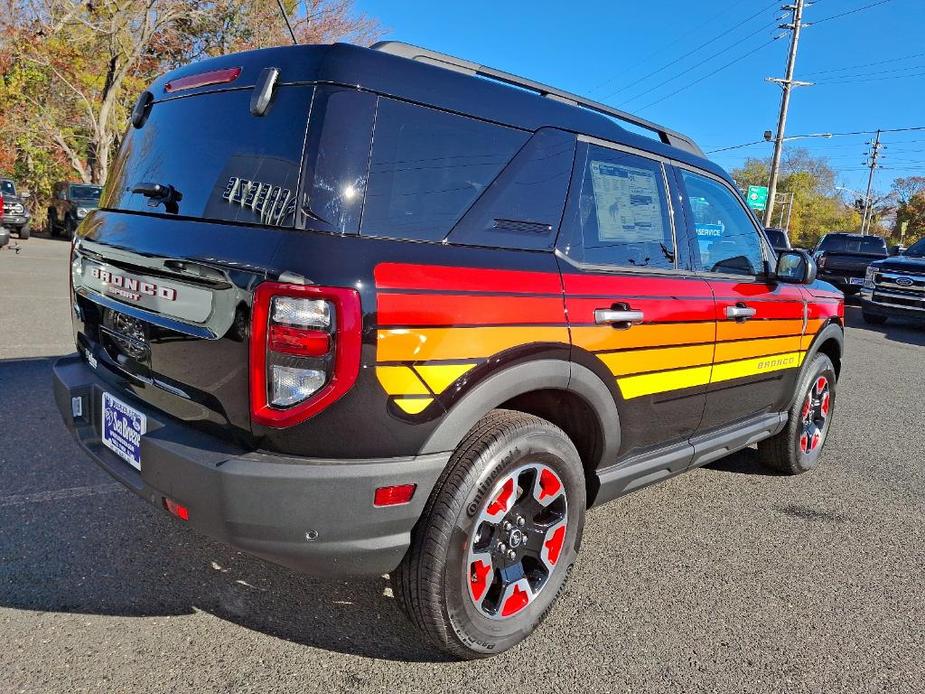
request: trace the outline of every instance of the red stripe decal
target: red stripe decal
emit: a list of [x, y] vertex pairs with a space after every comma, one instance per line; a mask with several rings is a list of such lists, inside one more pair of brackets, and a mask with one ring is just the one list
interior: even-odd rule
[[594, 310], [610, 308], [614, 303], [626, 303], [631, 309], [644, 311], [646, 323], [712, 321], [714, 317], [714, 303], [712, 299], [694, 299], [679, 301], [660, 299], [647, 299], [629, 298], [621, 300], [619, 295], [607, 298], [567, 298], [570, 322], [574, 324], [591, 324], [595, 322]]
[[[803, 303], [786, 300], [778, 301], [752, 301], [742, 300], [751, 308], [756, 309], [756, 315], [750, 320], [771, 319], [779, 319], [802, 320], [803, 314]], [[726, 313], [726, 308], [734, 306], [739, 302], [726, 299], [716, 301], [716, 316], [718, 320], [727, 320]]]
[[565, 320], [562, 298], [556, 297], [546, 297], [449, 295], [389, 294], [379, 293], [378, 298], [378, 325], [417, 326], [535, 324], [563, 324]]
[[694, 297], [712, 297], [708, 284], [703, 280], [695, 278], [685, 279], [646, 277], [636, 277], [628, 275], [599, 275], [563, 274], [563, 283], [568, 295], [618, 296], [648, 296], [661, 297], [668, 296], [681, 298]]
[[489, 292], [561, 294], [561, 287], [558, 274], [550, 272], [516, 271], [396, 263], [381, 263], [375, 267], [374, 274], [375, 282], [378, 289], [399, 289]]

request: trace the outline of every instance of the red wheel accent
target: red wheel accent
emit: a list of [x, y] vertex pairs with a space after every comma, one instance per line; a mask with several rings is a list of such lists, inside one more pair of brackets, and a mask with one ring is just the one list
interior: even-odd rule
[[806, 453], [808, 449], [809, 440], [807, 434], [803, 433], [800, 438], [800, 448], [801, 452]]
[[499, 513], [506, 511], [510, 500], [514, 490], [514, 480], [512, 476], [504, 484], [498, 495], [489, 505], [486, 510], [489, 516], [493, 516]]
[[554, 531], [551, 538], [544, 543], [547, 550], [549, 562], [554, 565], [557, 561], [560, 555], [565, 535], [566, 526], [562, 525]]
[[811, 400], [812, 402], [811, 396], [808, 396], [805, 402], [802, 410], [801, 417], [804, 420], [806, 420], [810, 412], [811, 406]]
[[821, 393], [825, 388], [827, 384], [827, 379], [823, 376], [821, 376], [817, 379], [816, 386], [817, 391]]
[[821, 435], [818, 431], [813, 434], [810, 445], [810, 450], [815, 450], [818, 446], [821, 440]]
[[483, 596], [489, 585], [488, 579], [492, 566], [479, 560], [471, 564], [471, 576], [470, 587], [474, 600], [479, 601]]
[[829, 412], [830, 402], [830, 396], [827, 391], [823, 396], [822, 401], [820, 406], [823, 417], [828, 416]]
[[521, 589], [519, 585], [515, 585], [512, 593], [505, 601], [500, 612], [502, 617], [507, 617], [517, 613], [529, 603], [530, 597], [528, 592]]
[[553, 497], [561, 490], [562, 484], [556, 475], [549, 469], [544, 467], [541, 472], [539, 481], [541, 489], [539, 497], [540, 502], [547, 497]]

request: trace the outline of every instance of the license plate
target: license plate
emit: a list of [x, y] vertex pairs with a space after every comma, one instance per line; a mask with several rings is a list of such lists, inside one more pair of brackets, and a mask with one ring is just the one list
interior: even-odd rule
[[140, 448], [141, 438], [146, 432], [146, 416], [105, 391], [102, 397], [102, 443], [137, 470], [141, 471], [141, 453]]
[[849, 279], [849, 283], [852, 285], [856, 285], [863, 286], [865, 280], [862, 278], [853, 277]]

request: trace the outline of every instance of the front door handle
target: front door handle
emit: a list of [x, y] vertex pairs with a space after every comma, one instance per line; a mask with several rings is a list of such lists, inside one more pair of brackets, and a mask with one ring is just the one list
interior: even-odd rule
[[741, 303], [734, 306], [727, 306], [725, 311], [727, 319], [742, 322], [747, 320], [755, 316], [757, 312], [755, 308], [748, 307], [746, 304]]
[[636, 310], [596, 309], [594, 312], [595, 322], [598, 324], [608, 324], [620, 327], [630, 327], [644, 322], [644, 312]]

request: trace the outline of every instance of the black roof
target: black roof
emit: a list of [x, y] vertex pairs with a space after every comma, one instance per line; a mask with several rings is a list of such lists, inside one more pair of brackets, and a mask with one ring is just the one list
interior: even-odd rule
[[[623, 144], [695, 165], [731, 181], [725, 171], [708, 160], [689, 151], [631, 131], [621, 126], [614, 117], [556, 98], [548, 98], [534, 90], [404, 57], [382, 50], [375, 50], [348, 44], [335, 43], [328, 45], [305, 45], [277, 47], [227, 55], [190, 64], [161, 76], [149, 88], [156, 100], [183, 97], [167, 95], [164, 89], [166, 83], [179, 77], [230, 67], [242, 67], [241, 75], [234, 81], [234, 88], [252, 87], [265, 66], [280, 68], [280, 83], [285, 84], [311, 82], [346, 85], [534, 132], [541, 127], [553, 127]], [[229, 85], [219, 84], [196, 89], [200, 92], [226, 90]], [[690, 139], [673, 132], [698, 150]]]

